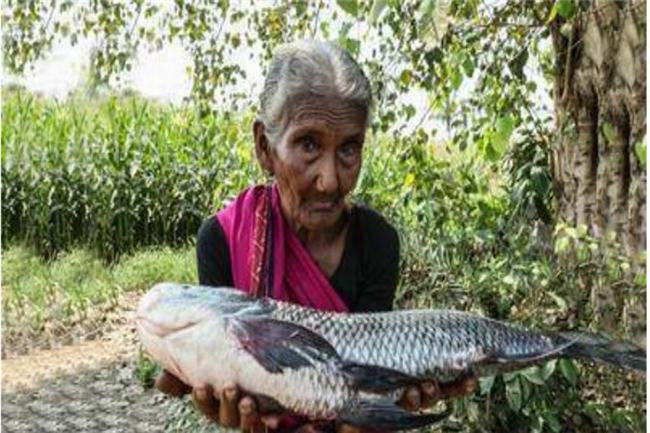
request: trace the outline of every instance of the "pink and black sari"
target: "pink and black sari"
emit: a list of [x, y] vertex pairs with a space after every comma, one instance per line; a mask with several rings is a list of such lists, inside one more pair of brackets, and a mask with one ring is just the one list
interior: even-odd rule
[[229, 247], [234, 287], [256, 296], [265, 296], [321, 310], [345, 312], [348, 308], [333, 287], [326, 276], [286, 222], [281, 210], [277, 186], [254, 186], [243, 192], [228, 206], [216, 214], [223, 229]]

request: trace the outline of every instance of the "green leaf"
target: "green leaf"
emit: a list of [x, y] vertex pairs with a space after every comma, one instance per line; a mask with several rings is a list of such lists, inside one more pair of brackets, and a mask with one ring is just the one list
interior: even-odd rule
[[555, 242], [555, 247], [554, 249], [556, 253], [559, 253], [563, 252], [567, 250], [570, 244], [570, 238], [566, 236], [564, 236], [560, 238]]
[[570, 384], [575, 386], [577, 384], [579, 376], [579, 372], [574, 362], [570, 360], [565, 359], [561, 359], [559, 362], [560, 370], [562, 374], [567, 380]]
[[349, 14], [355, 17], [357, 17], [358, 13], [358, 4], [357, 0], [337, 0], [337, 3], [339, 7]]
[[354, 56], [358, 55], [360, 51], [360, 43], [358, 40], [351, 38], [345, 38], [342, 45], [348, 51]]
[[407, 86], [410, 84], [411, 80], [411, 71], [407, 69], [406, 69], [401, 73], [400, 78], [401, 83], [405, 86]]
[[546, 21], [546, 25], [550, 24], [556, 17], [558, 13], [558, 11], [557, 2], [552, 8]]
[[418, 9], [419, 15], [423, 18], [430, 18], [433, 13], [435, 9], [436, 4], [435, 0], [425, 0], [420, 4], [419, 11]]
[[634, 146], [634, 151], [643, 169], [645, 169], [647, 164], [646, 147], [645, 136], [642, 141], [638, 141]]
[[561, 425], [557, 417], [554, 413], [551, 412], [547, 412], [543, 415], [546, 422], [546, 423], [549, 427], [554, 433], [557, 433], [561, 431]]
[[615, 136], [615, 131], [613, 126], [608, 122], [604, 122], [602, 128], [602, 130], [603, 134], [608, 141], [611, 142], [614, 140]]
[[450, 80], [452, 84], [452, 87], [456, 90], [459, 88], [462, 83], [463, 79], [463, 77], [459, 70], [455, 69], [450, 72]]
[[504, 138], [509, 139], [510, 136], [514, 129], [514, 120], [510, 115], [506, 115], [499, 118], [496, 123], [496, 127], [497, 133], [503, 136]]
[[557, 13], [565, 19], [569, 19], [575, 15], [576, 9], [575, 0], [557, 0], [554, 7], [557, 7]]
[[521, 372], [524, 377], [531, 383], [538, 385], [544, 385], [544, 380], [542, 376], [540, 368], [536, 366], [533, 366], [525, 369]]
[[480, 393], [481, 395], [485, 395], [489, 393], [493, 386], [495, 380], [495, 376], [489, 376], [485, 377], [479, 378], [479, 383]]
[[521, 386], [519, 380], [513, 380], [513, 381], [506, 383], [506, 396], [508, 403], [510, 407], [513, 411], [517, 412], [521, 409], [522, 399], [522, 393]]
[[469, 77], [473, 76], [474, 70], [474, 64], [471, 58], [469, 57], [470, 56], [466, 57], [462, 63], [462, 66], [466, 76]]
[[556, 368], [557, 362], [557, 360], [551, 360], [543, 365], [540, 370], [541, 370], [541, 376], [544, 381], [548, 380], [552, 375], [554, 372]]
[[510, 115], [506, 115], [497, 119], [495, 127], [496, 128], [495, 133], [492, 138], [492, 143], [494, 150], [499, 156], [503, 154], [509, 142], [510, 137], [514, 129], [514, 121]]

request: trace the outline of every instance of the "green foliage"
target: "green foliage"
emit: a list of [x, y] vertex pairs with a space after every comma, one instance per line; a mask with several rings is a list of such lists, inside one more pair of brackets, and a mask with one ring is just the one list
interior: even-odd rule
[[109, 267], [96, 255], [87, 250], [78, 249], [59, 255], [50, 262], [46, 262], [31, 249], [22, 244], [3, 249], [2, 259], [3, 315], [4, 337], [7, 333], [18, 332], [38, 334], [53, 329], [63, 329], [73, 323], [86, 318], [87, 314], [96, 307], [114, 303], [120, 295], [129, 291], [142, 291], [161, 281], [196, 282], [195, 253], [193, 247], [177, 251], [166, 248], [148, 251], [142, 251], [124, 257], [118, 262]]
[[[237, 88], [238, 81], [245, 76], [240, 59], [247, 56], [258, 63], [263, 74], [274, 48], [282, 43], [307, 38], [336, 40], [360, 60], [373, 85], [377, 113], [373, 122], [373, 129], [385, 131], [414, 115], [410, 103], [399, 96], [413, 89], [424, 90], [430, 102], [430, 110], [422, 115], [423, 119], [443, 119], [457, 146], [484, 146], [491, 157], [501, 154], [507, 137], [503, 128], [495, 134], [494, 125], [509, 117], [518, 125], [537, 100], [535, 74], [527, 71], [539, 67], [549, 36], [547, 18], [551, 12], [565, 18], [578, 10], [574, 0], [559, 0], [554, 4], [511, 1], [487, 6], [476, 0], [450, 1], [339, 0], [335, 3], [317, 0], [270, 3], [250, 1], [177, 0], [165, 7], [151, 0], [127, 2], [31, 2], [28, 9], [11, 0], [3, 10], [4, 60], [10, 71], [19, 73], [43, 55], [54, 41], [68, 41], [74, 45], [84, 37], [95, 38], [97, 45], [91, 58], [90, 71], [94, 85], [119, 81], [122, 71], [132, 68], [136, 52], [157, 50], [168, 44], [180, 42], [191, 56], [192, 98], [201, 116], [213, 111], [237, 111], [256, 102], [257, 95]], [[427, 127], [427, 134], [436, 132]]]
[[144, 388], [152, 388], [155, 382], [155, 378], [160, 374], [162, 370], [160, 366], [148, 357], [148, 355], [144, 352], [142, 348], [139, 348], [136, 363], [135, 373], [138, 380]]
[[641, 141], [635, 143], [634, 148], [634, 152], [637, 158], [642, 169], [646, 170], [647, 162], [647, 153], [646, 142], [645, 138]]

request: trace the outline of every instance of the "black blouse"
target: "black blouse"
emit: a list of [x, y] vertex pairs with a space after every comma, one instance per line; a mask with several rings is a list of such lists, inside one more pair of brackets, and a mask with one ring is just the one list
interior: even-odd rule
[[[334, 288], [351, 311], [355, 312], [391, 310], [398, 280], [399, 260], [399, 240], [396, 230], [379, 214], [366, 206], [356, 205], [351, 208], [349, 226], [346, 236], [344, 250], [339, 265], [329, 280]], [[199, 230], [197, 242], [197, 258], [199, 281], [201, 285], [216, 286], [233, 286], [233, 283], [229, 250], [223, 230], [217, 218], [213, 215], [205, 220]]]

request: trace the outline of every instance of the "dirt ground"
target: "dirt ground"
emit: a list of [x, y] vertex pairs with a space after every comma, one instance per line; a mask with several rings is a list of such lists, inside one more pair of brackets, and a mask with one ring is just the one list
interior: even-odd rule
[[[132, 312], [137, 298], [132, 296], [121, 302], [111, 320], [105, 321], [102, 329], [95, 329], [87, 333], [92, 339], [76, 338], [72, 345], [55, 338], [47, 344], [51, 349], [25, 347], [24, 340], [19, 348], [3, 347], [2, 374], [2, 406], [1, 423], [3, 432], [145, 432], [218, 431], [203, 420], [194, 415], [186, 400], [169, 398], [155, 390], [143, 388], [136, 376], [136, 360], [138, 349], [132, 318]], [[40, 342], [35, 346], [43, 347]]]

